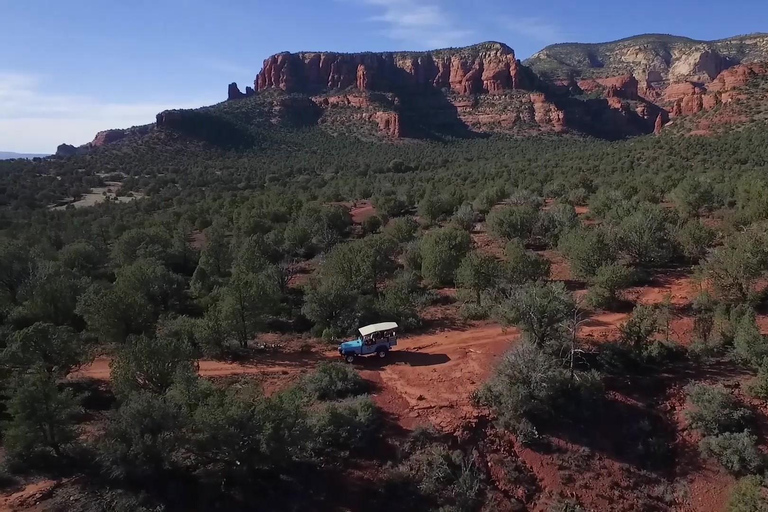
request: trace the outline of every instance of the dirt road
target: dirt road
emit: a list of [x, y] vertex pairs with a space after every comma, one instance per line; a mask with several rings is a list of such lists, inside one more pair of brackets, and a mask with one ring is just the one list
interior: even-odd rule
[[[457, 427], [476, 413], [471, 403], [471, 395], [489, 375], [497, 360], [519, 335], [514, 329], [506, 332], [499, 326], [480, 326], [459, 330], [444, 331], [401, 338], [397, 347], [384, 361], [374, 357], [358, 359], [356, 365], [362, 376], [374, 384], [376, 400], [386, 412], [395, 416], [403, 426], [431, 423], [442, 429], [449, 430]], [[243, 363], [202, 360], [198, 363], [200, 375], [204, 377], [219, 377], [237, 375], [259, 375], [268, 390], [278, 388], [296, 379], [299, 374], [309, 371], [321, 360], [339, 360], [338, 353], [330, 350], [325, 352], [265, 354]], [[108, 380], [110, 376], [109, 358], [98, 358], [91, 364], [72, 374], [70, 378]]]

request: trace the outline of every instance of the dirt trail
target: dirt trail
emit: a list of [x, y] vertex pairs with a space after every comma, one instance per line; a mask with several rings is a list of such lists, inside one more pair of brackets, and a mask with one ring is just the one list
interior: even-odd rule
[[[488, 376], [497, 360], [518, 336], [515, 330], [504, 331], [500, 326], [481, 326], [401, 338], [395, 350], [384, 361], [371, 357], [358, 359], [356, 364], [363, 377], [375, 383], [377, 397], [385, 411], [396, 416], [403, 426], [432, 422], [436, 427], [448, 430], [455, 428], [477, 413], [471, 403], [471, 395]], [[279, 381], [286, 383], [295, 379], [298, 374], [309, 371], [320, 361], [340, 358], [337, 352], [330, 350], [325, 352], [265, 354], [245, 363], [200, 360], [199, 372], [202, 377], [221, 377], [237, 375], [259, 375], [267, 388], [279, 388]], [[108, 380], [110, 376], [109, 358], [102, 357], [71, 375], [71, 379], [87, 379]]]

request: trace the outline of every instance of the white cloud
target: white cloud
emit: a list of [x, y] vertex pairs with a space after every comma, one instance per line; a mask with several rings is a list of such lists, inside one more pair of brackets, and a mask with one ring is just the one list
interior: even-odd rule
[[423, 48], [429, 48], [453, 46], [471, 43], [469, 39], [473, 35], [473, 31], [465, 29], [457, 25], [454, 21], [436, 0], [359, 0], [363, 3], [379, 9], [381, 13], [370, 18], [369, 21], [385, 24], [384, 35], [395, 40]]
[[83, 95], [67, 95], [50, 92], [42, 86], [43, 81], [40, 76], [0, 71], [0, 150], [28, 153], [53, 153], [58, 144], [63, 142], [78, 145], [89, 142], [98, 131], [113, 128], [124, 128], [153, 122], [157, 113], [165, 109], [198, 107], [212, 101], [124, 103], [105, 102], [97, 98]]
[[564, 34], [561, 28], [555, 23], [536, 17], [523, 17], [519, 18], [509, 18], [502, 21], [504, 27], [519, 35], [524, 36], [542, 43], [549, 44], [563, 41]]

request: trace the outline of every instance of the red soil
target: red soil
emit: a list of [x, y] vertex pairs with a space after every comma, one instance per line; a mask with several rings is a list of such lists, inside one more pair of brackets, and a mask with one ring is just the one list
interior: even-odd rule
[[[713, 462], [701, 461], [696, 446], [698, 440], [688, 427], [684, 417], [685, 384], [702, 380], [717, 382], [724, 378], [719, 374], [684, 375], [667, 390], [649, 392], [641, 386], [630, 393], [611, 391], [610, 401], [633, 409], [650, 409], [667, 417], [675, 433], [676, 460], [671, 474], [665, 477], [644, 472], [606, 452], [588, 449], [565, 439], [552, 438], [552, 450], [541, 452], [524, 447], [515, 441], [507, 441], [497, 458], [518, 458], [537, 480], [540, 491], [528, 506], [530, 511], [544, 511], [553, 496], [561, 495], [578, 499], [589, 510], [651, 510], [673, 510], [689, 512], [714, 512], [722, 510], [734, 481]], [[387, 359], [363, 358], [356, 363], [361, 375], [373, 384], [373, 399], [387, 415], [407, 430], [430, 424], [445, 432], [458, 434], [469, 431], [489, 414], [472, 404], [472, 395], [488, 377], [504, 352], [520, 337], [514, 329], [506, 332], [498, 325], [460, 320], [454, 289], [439, 290], [442, 299], [423, 313], [428, 333], [404, 337]], [[301, 352], [297, 341], [288, 344], [279, 352], [259, 354], [244, 364], [200, 360], [200, 375], [211, 378], [245, 375], [260, 380], [268, 393], [288, 385], [322, 361], [339, 358], [333, 349]], [[639, 303], [658, 304], [669, 298], [674, 313], [670, 328], [671, 341], [689, 344], [693, 320], [687, 310], [697, 293], [697, 285], [687, 272], [667, 271], [657, 276], [647, 285], [627, 290], [625, 298]], [[581, 327], [580, 335], [587, 342], [602, 342], [617, 338], [619, 326], [628, 318], [628, 312], [600, 312], [593, 313]], [[74, 374], [71, 378], [109, 379], [108, 359], [101, 358]], [[553, 263], [552, 278], [569, 282], [570, 273], [566, 262], [554, 251], [542, 251]], [[597, 437], [609, 443], [620, 443], [621, 428], [613, 432], [610, 421], [633, 422], [619, 417], [606, 420]], [[768, 332], [768, 317], [761, 317], [759, 321], [762, 332]], [[485, 240], [476, 233], [475, 242], [482, 246]]]

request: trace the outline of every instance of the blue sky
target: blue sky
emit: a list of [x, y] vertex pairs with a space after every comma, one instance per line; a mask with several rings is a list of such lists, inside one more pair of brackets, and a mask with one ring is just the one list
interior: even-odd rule
[[763, 0], [697, 0], [647, 0], [631, 3], [601, 0], [520, 2], [513, 0], [249, 0], [0, 0], [0, 150], [27, 152], [52, 152], [60, 142], [79, 144], [89, 141], [98, 130], [153, 122], [156, 113], [166, 108], [196, 107], [223, 100], [228, 82], [237, 81], [242, 88], [252, 83], [264, 59], [275, 52], [308, 50], [351, 51], [418, 50], [496, 40], [508, 43], [522, 60], [549, 43], [569, 41], [598, 42], [649, 32], [672, 33], [702, 39], [716, 39], [744, 33], [768, 31], [768, 3]]

